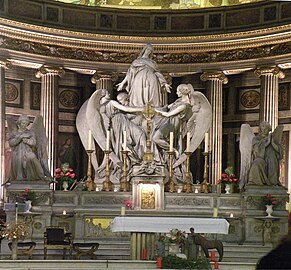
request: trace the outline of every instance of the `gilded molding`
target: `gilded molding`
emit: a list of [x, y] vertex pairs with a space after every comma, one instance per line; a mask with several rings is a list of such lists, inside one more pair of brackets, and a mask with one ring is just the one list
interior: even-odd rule
[[92, 83], [95, 84], [101, 79], [105, 79], [110, 80], [113, 82], [116, 82], [118, 79], [118, 74], [115, 72], [109, 72], [111, 71], [106, 72], [100, 71], [96, 71], [92, 77], [91, 80]]
[[204, 72], [200, 77], [201, 80], [204, 81], [213, 80], [217, 80], [222, 81], [223, 84], [227, 84], [228, 83], [228, 79], [223, 72], [219, 71], [215, 71], [211, 72]]
[[261, 67], [257, 68], [254, 72], [254, 74], [258, 77], [269, 75], [271, 75], [278, 76], [280, 79], [284, 79], [285, 77], [285, 73], [277, 66], [275, 67]]
[[42, 67], [41, 66], [37, 72], [36, 72], [35, 76], [38, 78], [40, 78], [45, 75], [53, 75], [61, 77], [64, 76], [65, 72], [62, 67], [43, 66]]

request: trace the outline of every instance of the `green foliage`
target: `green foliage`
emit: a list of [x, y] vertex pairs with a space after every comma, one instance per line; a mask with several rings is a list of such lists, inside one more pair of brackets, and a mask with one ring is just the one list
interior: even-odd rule
[[173, 255], [169, 255], [162, 258], [162, 268], [165, 269], [212, 269], [211, 265], [206, 257], [198, 257], [195, 261], [184, 259]]

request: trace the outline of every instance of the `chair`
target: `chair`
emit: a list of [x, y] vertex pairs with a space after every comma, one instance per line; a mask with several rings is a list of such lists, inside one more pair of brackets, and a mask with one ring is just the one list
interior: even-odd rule
[[70, 256], [72, 255], [72, 234], [70, 233], [66, 233], [64, 228], [58, 227], [47, 227], [45, 232], [44, 233], [44, 259], [48, 258], [47, 257], [47, 249], [63, 249], [63, 258], [64, 260], [66, 255], [66, 251], [68, 248]]
[[[17, 245], [17, 254], [22, 255], [28, 255], [28, 259], [32, 259], [32, 254], [35, 248], [36, 244], [36, 243], [32, 241], [30, 242], [18, 242]], [[10, 250], [12, 250], [12, 242], [9, 242], [8, 245]]]

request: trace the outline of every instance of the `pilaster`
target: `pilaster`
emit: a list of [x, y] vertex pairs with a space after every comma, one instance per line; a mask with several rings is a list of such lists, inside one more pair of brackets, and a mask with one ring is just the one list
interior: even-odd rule
[[91, 79], [91, 82], [95, 84], [96, 84], [96, 90], [99, 89], [106, 89], [109, 93], [111, 96], [113, 93], [113, 84], [116, 80], [117, 82], [118, 77], [117, 73], [113, 72], [106, 72], [96, 71]]
[[259, 118], [260, 122], [265, 121], [269, 122], [271, 125], [273, 131], [278, 124], [278, 99], [279, 79], [284, 79], [285, 75], [278, 66], [274, 67], [260, 67], [255, 70], [254, 74], [261, 79], [261, 90], [260, 111]]
[[212, 106], [212, 124], [210, 130], [210, 149], [211, 153], [210, 158], [210, 183], [214, 185], [219, 178], [220, 178], [222, 170], [222, 89], [223, 84], [228, 83], [228, 80], [224, 73], [220, 71], [214, 71], [212, 72], [205, 72], [200, 76], [201, 80], [207, 82], [207, 88], [210, 94], [210, 102]]
[[40, 113], [43, 117], [44, 125], [46, 133], [48, 140], [48, 160], [49, 170], [53, 176], [57, 161], [57, 147], [58, 125], [58, 79], [65, 74], [64, 70], [60, 67], [56, 67], [42, 66], [36, 73], [36, 77], [41, 78], [41, 104]]

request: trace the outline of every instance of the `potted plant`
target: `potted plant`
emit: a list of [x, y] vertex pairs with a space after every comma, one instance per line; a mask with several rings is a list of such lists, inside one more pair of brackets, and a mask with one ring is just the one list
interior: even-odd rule
[[222, 184], [226, 194], [228, 194], [233, 193], [237, 186], [237, 180], [238, 180], [233, 172], [232, 166], [225, 169], [225, 170], [222, 174], [220, 179], [218, 180], [218, 184]]
[[266, 207], [266, 212], [268, 217], [272, 217], [273, 210], [273, 206], [277, 205], [278, 203], [277, 197], [276, 199], [272, 194], [269, 193], [267, 194], [266, 195], [262, 197], [262, 202]]
[[62, 189], [66, 191], [69, 189], [76, 180], [75, 179], [76, 174], [74, 173], [73, 169], [69, 167], [69, 163], [65, 163], [55, 170], [55, 173], [54, 178], [57, 183], [58, 189]]
[[166, 235], [165, 240], [168, 244], [169, 242], [169, 254], [175, 255], [179, 253], [180, 253], [180, 249], [182, 244], [185, 242], [186, 238], [186, 232], [178, 229], [171, 229], [169, 233], [167, 234]]
[[26, 211], [29, 212], [32, 207], [33, 202], [35, 201], [37, 196], [35, 191], [31, 191], [30, 189], [26, 188], [21, 194], [20, 198], [23, 200], [27, 207], [26, 206]]

